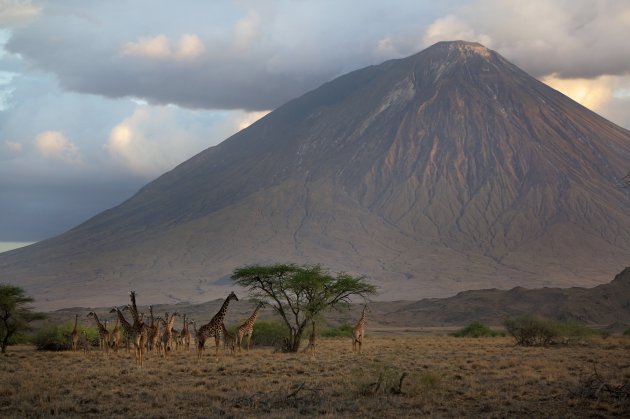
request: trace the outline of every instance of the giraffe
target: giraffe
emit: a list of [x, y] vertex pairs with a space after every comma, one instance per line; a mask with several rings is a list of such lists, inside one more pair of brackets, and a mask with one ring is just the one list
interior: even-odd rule
[[[365, 326], [365, 315], [366, 311], [371, 311], [365, 304], [363, 310], [362, 315], [357, 324], [352, 330], [353, 342], [353, 352], [357, 352], [357, 348], [359, 353], [361, 352], [362, 341], [364, 336]], [[358, 348], [356, 347], [358, 343]]]
[[159, 356], [160, 353], [160, 345], [161, 333], [159, 325], [160, 321], [156, 321], [153, 314], [153, 306], [151, 305], [149, 306], [150, 316], [150, 321], [148, 333], [149, 342], [148, 343], [148, 350], [151, 351], [155, 348]]
[[164, 352], [165, 358], [168, 354], [168, 350], [172, 351], [174, 350], [173, 343], [174, 342], [173, 337], [173, 326], [176, 316], [180, 315], [175, 311], [169, 318], [169, 314], [170, 313], [166, 312], [165, 319], [161, 319], [164, 326], [164, 332], [162, 337], [162, 341]]
[[315, 320], [311, 319], [312, 325], [312, 329], [309, 338], [309, 342], [307, 346], [304, 350], [304, 352], [309, 352], [310, 355], [314, 355], [316, 351], [316, 324]]
[[222, 331], [222, 326], [229, 304], [232, 299], [238, 302], [238, 299], [234, 292], [231, 292], [224, 302], [221, 308], [210, 321], [210, 322], [200, 327], [197, 333], [197, 351], [198, 359], [200, 359], [204, 350], [206, 341], [211, 336], [215, 336], [215, 357], [218, 357], [218, 352], [219, 342]]
[[78, 319], [79, 315], [75, 313], [75, 321], [73, 330], [71, 332], [71, 347], [72, 351], [76, 351], [78, 346], [79, 340], [79, 334], [77, 330]]
[[95, 320], [98, 328], [99, 336], [99, 348], [103, 351], [108, 352], [109, 345], [108, 344], [110, 335], [106, 327], [100, 322], [96, 313], [93, 311], [87, 314], [88, 317], [93, 317]]
[[133, 318], [134, 319], [132, 335], [135, 349], [135, 354], [136, 362], [141, 367], [143, 366], [144, 354], [146, 344], [148, 340], [148, 329], [137, 309], [135, 290], [130, 292], [131, 305], [127, 305], [126, 308], [130, 310]]
[[115, 307], [110, 310], [110, 313], [116, 313], [119, 321], [123, 329], [125, 337], [125, 343], [128, 353], [130, 349], [130, 343], [133, 332], [133, 327], [125, 318], [122, 312], [118, 307]]
[[258, 316], [259, 310], [264, 304], [263, 302], [259, 302], [256, 308], [250, 317], [241, 325], [237, 329], [237, 337], [239, 352], [241, 352], [242, 343], [244, 336], [247, 336], [247, 351], [249, 351], [251, 339], [253, 332], [253, 327], [256, 320]]
[[88, 339], [86, 330], [83, 330], [81, 334], [81, 342], [84, 354], [87, 354], [90, 350], [90, 344], [89, 339]]
[[115, 352], [119, 352], [118, 351], [120, 344], [121, 334], [120, 330], [121, 328], [120, 317], [117, 316], [115, 326], [112, 332], [112, 339], [111, 343], [113, 348]]
[[193, 318], [189, 323], [193, 325], [193, 328], [191, 342], [192, 343], [196, 345], [198, 332], [196, 325], [196, 322]]
[[190, 344], [192, 340], [192, 334], [188, 326], [189, 326], [189, 322], [187, 319], [187, 317], [185, 313], [183, 316], [183, 327], [181, 332], [182, 338], [183, 348], [187, 351], [191, 350], [190, 349]]
[[222, 331], [224, 342], [224, 348], [229, 348], [232, 354], [235, 354], [236, 338], [237, 337], [233, 334], [229, 333], [229, 332], [226, 328], [224, 323], [222, 323]]

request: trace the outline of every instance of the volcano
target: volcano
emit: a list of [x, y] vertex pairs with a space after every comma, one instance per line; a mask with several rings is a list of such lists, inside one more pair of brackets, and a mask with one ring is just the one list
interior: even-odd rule
[[630, 251], [630, 189], [619, 187], [619, 181], [630, 168], [630, 132], [620, 128], [520, 70], [497, 53], [473, 42], [440, 42], [415, 55], [351, 72], [283, 105], [253, 125], [177, 166], [140, 190], [134, 197], [57, 237], [0, 255], [0, 278], [23, 286], [43, 307], [54, 308], [82, 305], [110, 305], [112, 300], [124, 300], [131, 288], [151, 302], [204, 301], [225, 295], [232, 270], [246, 264], [283, 262], [320, 263], [331, 270], [364, 275], [380, 287], [379, 299], [413, 299], [448, 296], [464, 290], [487, 288], [592, 286], [607, 282], [627, 264]]

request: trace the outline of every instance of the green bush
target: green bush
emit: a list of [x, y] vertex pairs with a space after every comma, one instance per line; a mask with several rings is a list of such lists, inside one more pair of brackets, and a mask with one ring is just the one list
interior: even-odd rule
[[582, 338], [601, 335], [604, 333], [591, 327], [585, 324], [572, 320], [563, 321], [556, 323], [556, 329], [559, 336], [567, 337], [572, 338]]
[[319, 334], [319, 336], [326, 337], [352, 337], [352, 332], [353, 326], [349, 324], [344, 324], [338, 327], [329, 327], [323, 328]]
[[626, 329], [623, 333], [624, 336], [630, 336], [630, 328]]
[[[32, 342], [38, 350], [48, 350], [53, 351], [66, 350], [71, 348], [71, 332], [74, 326], [70, 324], [60, 326], [45, 322], [39, 329], [38, 329], [32, 339]], [[80, 335], [85, 331], [88, 339], [91, 345], [97, 346], [99, 342], [99, 338], [98, 331], [94, 328], [88, 328], [78, 325], [77, 330]]]
[[476, 338], [483, 337], [489, 337], [504, 336], [505, 334], [501, 332], [494, 331], [484, 324], [478, 321], [476, 321], [465, 327], [450, 334], [456, 337], [472, 337]]
[[579, 339], [594, 336], [605, 336], [604, 332], [595, 329], [585, 324], [572, 320], [568, 320], [556, 322], [544, 318], [533, 316], [524, 316], [519, 318], [506, 320], [505, 325], [508, 332], [515, 338], [517, 343], [524, 346], [545, 345], [553, 342], [553, 340], [559, 337], [568, 338], [575, 338]]
[[533, 346], [546, 345], [552, 342], [553, 338], [558, 337], [558, 331], [556, 325], [552, 322], [546, 319], [539, 317], [530, 315], [526, 315], [515, 319], [507, 319], [505, 322], [506, 331], [516, 340], [517, 345], [528, 346]]
[[276, 346], [282, 343], [284, 339], [288, 339], [289, 335], [287, 328], [287, 326], [279, 322], [273, 321], [257, 321], [254, 326], [254, 330], [252, 336], [251, 346]]

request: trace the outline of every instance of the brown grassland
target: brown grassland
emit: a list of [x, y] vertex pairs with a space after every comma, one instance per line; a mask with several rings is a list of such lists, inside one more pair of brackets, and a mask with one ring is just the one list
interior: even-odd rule
[[[298, 416], [357, 417], [628, 417], [630, 410], [627, 388], [630, 377], [630, 338], [624, 336], [596, 337], [585, 341], [547, 347], [518, 347], [511, 338], [457, 338], [443, 335], [423, 336], [367, 336], [361, 354], [352, 354], [350, 338], [319, 338], [316, 355], [274, 353], [272, 348], [258, 347], [234, 356], [220, 348], [218, 359], [214, 357], [213, 340], [200, 361], [194, 351], [175, 353], [165, 359], [150, 354], [142, 368], [136, 367], [132, 352], [102, 353], [95, 349], [88, 352], [39, 352], [28, 346], [10, 347], [8, 353], [0, 358], [2, 377], [0, 381], [0, 417], [210, 417], [294, 417]], [[596, 371], [601, 381], [588, 381]], [[622, 389], [621, 394], [610, 392], [606, 388]]]

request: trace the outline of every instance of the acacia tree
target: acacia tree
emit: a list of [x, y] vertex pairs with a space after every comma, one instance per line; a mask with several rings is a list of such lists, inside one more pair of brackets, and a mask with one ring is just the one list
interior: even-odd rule
[[4, 284], [0, 284], [0, 341], [1, 353], [6, 353], [6, 349], [8, 345], [10, 338], [18, 332], [28, 330], [30, 322], [44, 318], [44, 314], [34, 312], [26, 305], [34, 301], [32, 298], [26, 295], [24, 290], [16, 286]]
[[250, 296], [271, 306], [280, 316], [289, 330], [289, 340], [286, 350], [293, 352], [298, 352], [302, 335], [306, 327], [317, 314], [328, 308], [337, 308], [348, 305], [352, 296], [359, 296], [365, 298], [376, 293], [376, 287], [366, 282], [364, 277], [354, 277], [346, 273], [339, 273], [333, 277], [319, 265], [274, 264], [267, 266], [254, 265], [236, 269], [233, 273], [232, 278], [236, 284], [249, 289]]

